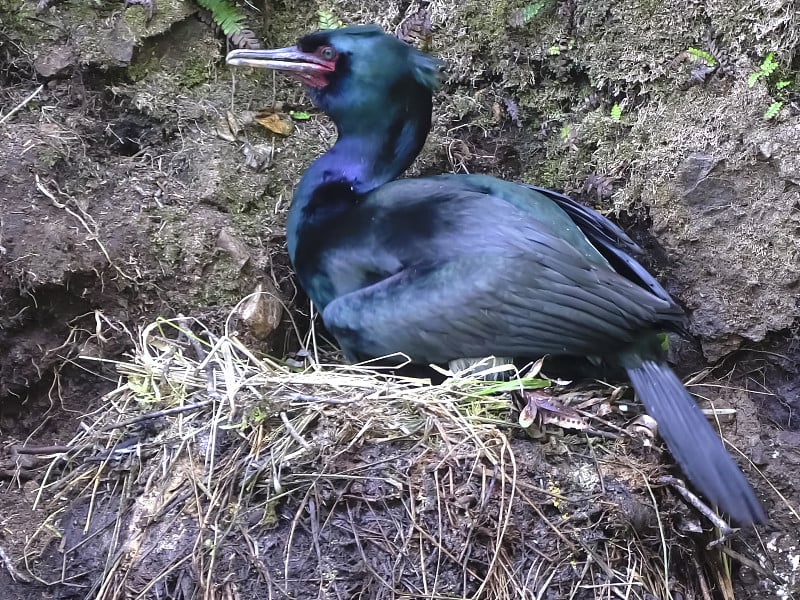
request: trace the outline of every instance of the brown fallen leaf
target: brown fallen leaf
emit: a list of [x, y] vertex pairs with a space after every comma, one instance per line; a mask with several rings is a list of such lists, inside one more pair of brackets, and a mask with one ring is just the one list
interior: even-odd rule
[[234, 142], [238, 141], [243, 131], [243, 127], [239, 118], [231, 111], [226, 111], [225, 116], [220, 120], [215, 128], [216, 134], [219, 137], [227, 141]]
[[398, 38], [405, 42], [415, 46], [424, 51], [430, 50], [432, 43], [432, 28], [430, 14], [426, 8], [419, 8], [416, 12], [411, 14], [404, 18], [400, 24], [396, 33]]
[[255, 120], [264, 127], [274, 133], [281, 136], [288, 136], [292, 133], [294, 126], [292, 121], [289, 116], [282, 113], [265, 113], [261, 112], [256, 114]]
[[267, 339], [278, 326], [281, 320], [283, 309], [278, 290], [269, 282], [261, 282], [254, 293], [250, 294], [246, 299], [242, 301], [237, 309], [238, 314], [247, 326], [249, 331], [258, 338], [263, 340]]
[[588, 430], [590, 426], [581, 415], [574, 410], [561, 404], [549, 395], [539, 392], [525, 390], [521, 394], [526, 403], [519, 416], [519, 422], [522, 427], [527, 428], [535, 424], [540, 428], [549, 425], [555, 425], [567, 429]]

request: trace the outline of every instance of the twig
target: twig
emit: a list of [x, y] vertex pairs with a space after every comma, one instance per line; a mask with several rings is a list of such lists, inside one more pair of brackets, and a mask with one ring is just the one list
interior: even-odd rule
[[12, 453], [23, 455], [57, 454], [68, 452], [73, 448], [69, 446], [57, 445], [55, 446], [12, 446], [10, 449]]
[[[91, 240], [95, 242], [106, 259], [109, 265], [113, 267], [120, 275], [131, 282], [138, 283], [137, 280], [126, 273], [120, 268], [112, 260], [105, 247], [100, 240], [97, 229], [97, 225], [92, 217], [85, 212], [79, 205], [78, 208], [83, 215], [80, 215], [68, 207], [68, 202], [59, 202], [53, 193], [48, 190], [41, 181], [38, 172], [34, 174], [36, 188], [52, 202], [55, 207], [63, 210], [80, 222]], [[94, 229], [88, 224], [87, 219], [91, 221], [94, 226]]]
[[17, 112], [23, 108], [37, 95], [43, 90], [44, 84], [40, 85], [28, 96], [19, 104], [13, 108], [13, 109], [0, 119], [0, 124], [4, 123], [12, 116]]
[[749, 567], [762, 576], [770, 579], [774, 582], [780, 585], [785, 585], [787, 582], [776, 574], [765, 569], [760, 565], [751, 559], [747, 557], [727, 546], [723, 546], [719, 549], [724, 553], [735, 560]]
[[707, 505], [698, 498], [697, 496], [687, 489], [683, 481], [671, 476], [661, 476], [656, 481], [661, 484], [669, 485], [674, 489], [691, 505], [703, 515], [711, 521], [713, 525], [721, 531], [721, 537], [708, 545], [709, 549], [723, 541], [739, 529], [733, 528], [727, 523]]
[[212, 403], [214, 400], [207, 400], [188, 405], [161, 410], [143, 414], [131, 419], [124, 421], [106, 425], [98, 431], [105, 432], [124, 427], [148, 420], [155, 419], [164, 416], [200, 409]]
[[300, 435], [296, 430], [289, 420], [287, 414], [283, 411], [280, 412], [280, 417], [285, 427], [287, 432], [292, 438], [296, 442], [302, 447], [307, 450], [311, 450], [311, 445], [303, 439]]

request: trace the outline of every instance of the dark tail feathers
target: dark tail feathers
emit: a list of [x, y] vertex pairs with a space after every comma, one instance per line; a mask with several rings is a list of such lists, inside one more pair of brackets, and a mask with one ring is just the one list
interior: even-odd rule
[[649, 414], [657, 421], [660, 433], [683, 472], [701, 493], [727, 513], [740, 525], [746, 525], [767, 520], [765, 514], [744, 476], [699, 408], [673, 371], [665, 363], [655, 360], [628, 360], [625, 366], [634, 387]]

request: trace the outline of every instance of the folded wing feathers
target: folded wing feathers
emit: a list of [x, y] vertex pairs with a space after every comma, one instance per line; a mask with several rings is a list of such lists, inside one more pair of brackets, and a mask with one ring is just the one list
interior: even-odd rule
[[[670, 314], [669, 305], [611, 271], [594, 268], [579, 257], [576, 263], [555, 260], [561, 248], [548, 251], [549, 260], [527, 254], [509, 257], [475, 256], [440, 265], [404, 271], [388, 279], [335, 300], [325, 311], [324, 318], [329, 327], [347, 329], [372, 338], [371, 332], [380, 332], [381, 340], [373, 340], [376, 345], [386, 346], [385, 351], [402, 351], [413, 356], [418, 351], [422, 360], [437, 361], [492, 352], [499, 355], [576, 354], [605, 354], [628, 344], [637, 332], [657, 322], [663, 313]], [[448, 343], [436, 342], [437, 335]]]

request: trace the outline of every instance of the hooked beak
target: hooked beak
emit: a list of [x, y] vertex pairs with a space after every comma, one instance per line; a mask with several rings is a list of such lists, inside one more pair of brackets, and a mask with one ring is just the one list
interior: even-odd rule
[[304, 52], [295, 46], [285, 48], [268, 50], [240, 49], [231, 51], [226, 58], [226, 63], [233, 66], [247, 66], [281, 71], [298, 78], [304, 83], [313, 87], [324, 87], [327, 83], [326, 75], [336, 69], [335, 61], [327, 61], [311, 53]]

